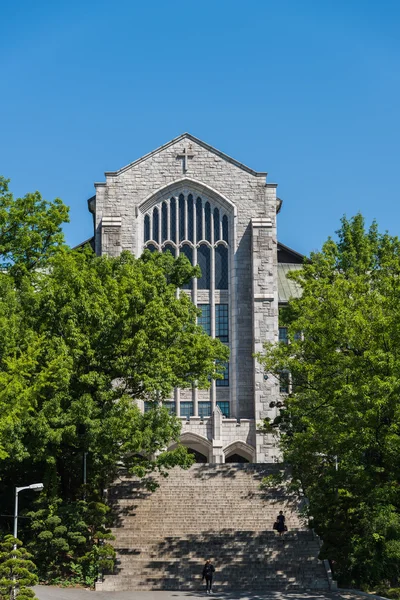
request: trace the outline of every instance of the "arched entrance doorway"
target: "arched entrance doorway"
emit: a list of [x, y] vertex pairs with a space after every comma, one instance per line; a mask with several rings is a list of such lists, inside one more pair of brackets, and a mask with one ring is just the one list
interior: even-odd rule
[[[188, 432], [184, 432], [180, 437], [180, 444], [186, 446], [189, 452], [194, 455], [196, 463], [209, 463], [212, 456], [212, 447], [211, 442], [204, 437], [194, 433]], [[173, 449], [177, 447], [177, 444], [173, 444], [169, 449]]]
[[226, 456], [225, 463], [249, 463], [249, 460], [243, 456], [240, 455], [236, 453], [234, 453], [227, 457]]
[[254, 462], [255, 450], [254, 448], [245, 442], [241, 441], [236, 441], [224, 448], [225, 463], [250, 463]]

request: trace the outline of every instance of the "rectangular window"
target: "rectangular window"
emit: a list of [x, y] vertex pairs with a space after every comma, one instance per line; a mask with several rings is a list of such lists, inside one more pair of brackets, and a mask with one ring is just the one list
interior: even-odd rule
[[285, 394], [289, 393], [289, 382], [290, 384], [289, 372], [284, 371], [280, 373], [279, 378], [280, 389], [280, 393], [285, 393]]
[[219, 387], [228, 387], [229, 385], [229, 363], [224, 363], [225, 368], [224, 375], [223, 379], [217, 379], [216, 382], [216, 386]]
[[223, 415], [227, 418], [231, 417], [230, 416], [230, 405], [229, 401], [217, 401], [217, 405], [220, 409]]
[[168, 409], [169, 414], [174, 415], [176, 414], [176, 407], [175, 402], [169, 401], [165, 401], [164, 403], [163, 401], [163, 406]]
[[150, 402], [145, 401], [144, 404], [144, 413], [146, 413], [151, 409], [152, 403]]
[[205, 333], [206, 333], [211, 336], [211, 324], [210, 305], [208, 304], [199, 304], [197, 308], [201, 310], [201, 314], [198, 318], [198, 325], [202, 327]]
[[202, 401], [198, 403], [199, 417], [203, 418], [211, 416], [211, 402]]
[[193, 402], [186, 402], [186, 401], [180, 403], [180, 411], [181, 417], [185, 417], [188, 419], [192, 416], [194, 415], [193, 406]]
[[281, 342], [287, 344], [288, 344], [288, 328], [286, 327], [279, 327], [279, 342]]
[[228, 304], [216, 304], [215, 308], [216, 330], [216, 338], [220, 339], [221, 342], [228, 343], [229, 341], [229, 327], [228, 308]]

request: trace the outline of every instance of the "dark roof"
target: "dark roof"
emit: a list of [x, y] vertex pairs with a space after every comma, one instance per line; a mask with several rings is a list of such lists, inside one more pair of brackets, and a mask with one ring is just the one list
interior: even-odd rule
[[88, 239], [73, 247], [73, 249], [77, 249], [82, 248], [88, 245], [92, 248], [93, 251], [95, 251], [95, 240], [93, 235], [90, 239], [89, 237]]
[[278, 242], [277, 246], [278, 250], [278, 263], [302, 264], [303, 264], [306, 258], [305, 256], [290, 248], [282, 243]]

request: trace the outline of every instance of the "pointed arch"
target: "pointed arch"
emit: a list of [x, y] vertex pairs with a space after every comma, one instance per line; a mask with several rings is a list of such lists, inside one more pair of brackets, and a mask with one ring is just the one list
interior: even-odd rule
[[231, 213], [235, 217], [237, 213], [235, 204], [225, 196], [213, 188], [197, 180], [187, 177], [183, 177], [160, 188], [148, 195], [138, 207], [138, 212], [144, 214], [150, 210], [154, 205], [165, 199], [168, 195], [178, 197], [181, 192], [193, 193], [198, 194], [202, 197], [206, 198], [214, 204], [223, 209], [225, 213]]
[[[206, 456], [208, 462], [210, 462], [212, 458], [212, 445], [210, 441], [206, 438], [198, 434], [191, 432], [186, 431], [181, 434], [180, 439], [180, 444], [181, 444], [205, 456]], [[176, 442], [167, 449], [171, 450], [177, 447], [178, 445]]]
[[255, 462], [255, 448], [243, 441], [237, 440], [227, 446], [223, 449], [225, 460], [231, 456], [235, 454], [240, 456], [247, 460], [247, 461], [251, 463]]

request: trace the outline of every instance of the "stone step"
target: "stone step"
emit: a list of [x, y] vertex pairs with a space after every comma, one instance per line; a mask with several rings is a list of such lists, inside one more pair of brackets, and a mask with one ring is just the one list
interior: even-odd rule
[[[114, 576], [107, 576], [102, 588], [104, 591], [165, 589], [204, 590], [201, 578], [205, 557], [211, 556], [217, 569], [215, 581], [216, 590], [247, 589], [263, 592], [317, 588], [326, 589], [328, 583], [323, 563], [318, 561], [319, 541], [306, 526], [298, 511], [298, 501], [281, 489], [259, 490], [262, 476], [276, 471], [275, 465], [196, 465], [187, 471], [174, 469], [166, 479], [158, 478], [160, 486], [153, 494], [146, 490], [141, 482], [132, 478], [123, 479], [109, 490], [109, 497], [116, 519], [116, 525], [113, 530], [118, 558]], [[289, 531], [280, 538], [272, 528], [279, 510], [284, 510]]]

